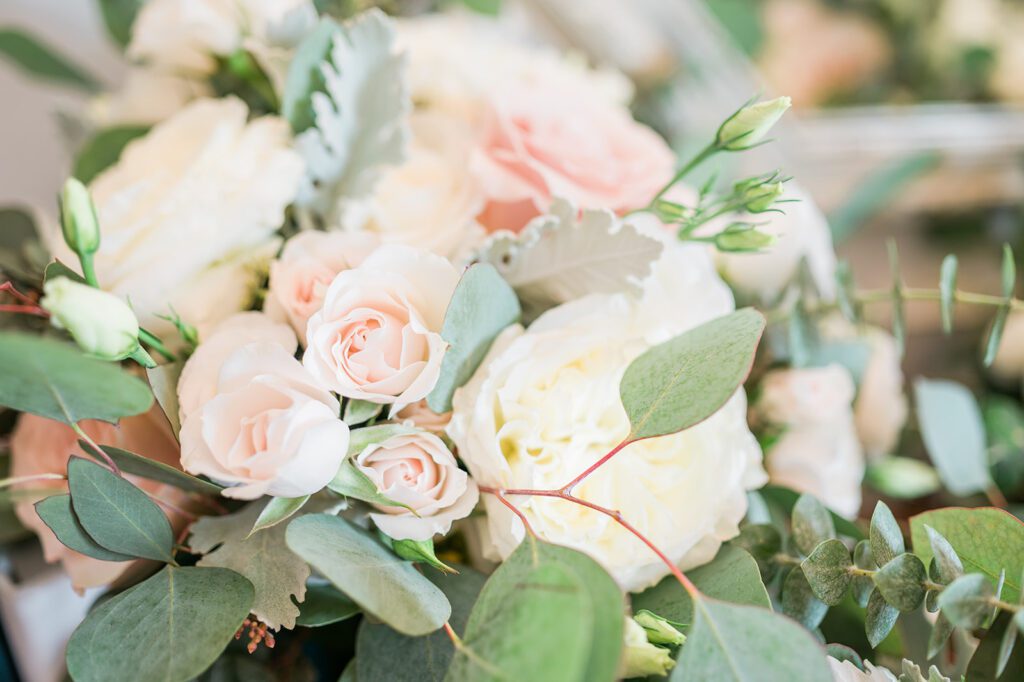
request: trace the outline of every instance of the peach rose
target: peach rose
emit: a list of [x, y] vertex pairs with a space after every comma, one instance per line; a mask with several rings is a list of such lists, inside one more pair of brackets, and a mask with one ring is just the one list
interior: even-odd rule
[[385, 496], [410, 508], [375, 505], [382, 513], [371, 513], [370, 517], [381, 531], [394, 539], [429, 540], [435, 535], [448, 533], [452, 522], [467, 517], [478, 501], [479, 494], [476, 484], [457, 464], [455, 458], [440, 438], [433, 434], [421, 431], [396, 435], [380, 443], [370, 445], [355, 457], [355, 464], [377, 487]]
[[562, 196], [581, 208], [607, 208], [620, 213], [645, 206], [672, 176], [675, 159], [670, 149], [656, 133], [633, 120], [628, 109], [569, 91], [546, 88], [515, 89], [495, 98], [486, 123], [482, 141], [473, 159], [472, 167], [488, 201], [478, 220], [490, 231], [501, 229], [519, 231], [532, 218], [547, 210], [552, 196]]
[[[74, 455], [89, 459], [77, 445], [78, 437], [70, 427], [55, 421], [29, 414], [22, 414], [11, 438], [11, 477], [51, 474], [66, 475], [69, 458]], [[155, 406], [145, 414], [122, 419], [118, 426], [99, 421], [82, 421], [83, 430], [97, 443], [122, 448], [174, 467], [180, 467], [178, 445], [160, 408]], [[108, 562], [91, 558], [74, 551], [63, 545], [37, 515], [32, 504], [50, 495], [49, 493], [19, 501], [15, 508], [16, 514], [22, 523], [37, 534], [42, 544], [45, 558], [48, 562], [61, 562], [76, 590], [109, 584], [127, 571], [134, 562]], [[150, 480], [129, 476], [129, 480], [154, 497], [164, 500], [179, 508], [188, 506], [186, 494], [176, 488]], [[22, 489], [51, 490], [53, 495], [67, 492], [66, 481], [38, 480], [21, 484]], [[163, 506], [175, 529], [181, 529], [187, 520]]]
[[276, 322], [268, 316], [258, 312], [243, 312], [231, 316], [218, 325], [207, 339], [203, 340], [185, 364], [178, 380], [177, 390], [179, 405], [179, 421], [183, 424], [188, 417], [216, 395], [218, 379], [222, 365], [239, 348], [254, 342], [265, 342], [277, 344], [293, 355], [298, 345], [294, 332], [285, 324]]
[[322, 309], [310, 318], [306, 336], [308, 345], [303, 357], [303, 364], [321, 385], [345, 397], [392, 405], [392, 414], [427, 396], [436, 383], [446, 344], [439, 334], [447, 306], [460, 275], [449, 261], [430, 252], [402, 245], [390, 244], [378, 248], [358, 267], [340, 273], [328, 288]]
[[409, 423], [419, 429], [438, 434], [443, 434], [450, 421], [452, 415], [451, 411], [440, 414], [436, 413], [428, 407], [426, 400], [420, 400], [404, 408], [396, 415], [399, 420]]
[[310, 316], [321, 307], [327, 287], [339, 272], [358, 266], [376, 247], [379, 241], [376, 236], [368, 233], [306, 231], [295, 236], [287, 242], [279, 258], [271, 263], [268, 294], [263, 310], [276, 319], [287, 320], [299, 335], [303, 337]]
[[220, 368], [216, 383], [216, 395], [186, 417], [181, 430], [182, 464], [186, 471], [207, 476], [228, 487], [222, 494], [239, 499], [255, 499], [264, 495], [295, 497], [317, 493], [334, 477], [346, 454], [349, 440], [349, 428], [339, 417], [340, 405], [333, 395], [321, 388], [289, 351], [275, 343], [257, 342], [243, 346], [230, 355]]

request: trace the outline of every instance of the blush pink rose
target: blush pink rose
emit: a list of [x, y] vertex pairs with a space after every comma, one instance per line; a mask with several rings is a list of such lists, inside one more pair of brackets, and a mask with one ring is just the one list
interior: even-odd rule
[[382, 513], [371, 513], [370, 517], [381, 531], [392, 538], [425, 541], [437, 534], [446, 534], [450, 529], [452, 522], [467, 517], [478, 501], [479, 493], [476, 484], [457, 464], [455, 458], [440, 438], [433, 434], [417, 431], [394, 436], [380, 443], [370, 445], [355, 457], [356, 465], [377, 487], [385, 496], [408, 507], [374, 505]]
[[304, 335], [309, 317], [320, 308], [327, 288], [338, 272], [358, 266], [379, 244], [378, 236], [364, 232], [333, 232], [305, 231], [288, 240], [279, 258], [270, 264], [269, 288], [264, 311], [273, 318], [288, 321], [300, 336]]
[[358, 267], [341, 272], [328, 287], [322, 308], [310, 318], [306, 334], [307, 344], [302, 363], [322, 385], [345, 397], [392, 405], [392, 414], [427, 396], [436, 383], [447, 343], [439, 336], [446, 309], [460, 275], [448, 260], [426, 250], [389, 243], [377, 249]]
[[[77, 444], [78, 437], [71, 428], [61, 423], [33, 415], [22, 414], [11, 438], [11, 477], [51, 474], [66, 475], [68, 461], [72, 455], [89, 459]], [[49, 562], [61, 561], [76, 590], [110, 584], [136, 563], [101, 561], [78, 553], [63, 545], [37, 515], [32, 504], [50, 495], [67, 493], [67, 482], [57, 480], [38, 480], [24, 483], [20, 487], [27, 490], [46, 490], [50, 492], [19, 501], [14, 510], [22, 523], [36, 533], [42, 543], [45, 559]], [[101, 421], [84, 421], [81, 426], [95, 442], [128, 450], [173, 467], [180, 468], [178, 444], [160, 408], [155, 406], [145, 414], [122, 419], [117, 426]], [[191, 505], [185, 494], [176, 488], [150, 480], [129, 476], [129, 480], [149, 494], [178, 508], [187, 508]], [[176, 531], [184, 528], [187, 519], [166, 507], [162, 507]]]
[[521, 230], [530, 219], [546, 211], [553, 196], [565, 198], [581, 208], [606, 208], [621, 213], [645, 206], [672, 176], [675, 159], [670, 149], [655, 132], [633, 120], [626, 108], [575, 93], [540, 88], [507, 93], [493, 102], [485, 124], [482, 140], [473, 158], [472, 168], [488, 201], [478, 219], [488, 230]]

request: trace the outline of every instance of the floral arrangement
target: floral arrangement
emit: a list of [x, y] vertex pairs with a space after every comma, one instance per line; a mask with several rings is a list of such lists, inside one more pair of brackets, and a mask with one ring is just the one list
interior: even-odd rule
[[[1016, 494], [990, 462], [985, 427], [971, 392], [955, 382], [922, 379], [914, 385], [917, 432], [904, 434], [909, 411], [901, 368], [904, 305], [917, 299], [939, 305], [950, 330], [956, 304], [988, 305], [996, 312], [984, 362], [1008, 361], [1001, 334], [1015, 309], [1013, 256], [1007, 248], [1002, 295], [961, 292], [952, 255], [936, 290], [905, 287], [892, 248], [893, 286], [885, 291], [857, 290], [848, 267], [837, 264], [825, 220], [807, 196], [780, 172], [690, 186], [697, 169], [762, 143], [789, 106], [788, 98], [746, 103], [726, 119], [702, 151], [682, 163], [655, 132], [632, 119], [629, 80], [548, 48], [515, 40], [495, 21], [465, 14], [393, 18], [376, 9], [354, 14], [344, 3], [152, 0], [142, 5], [103, 3], [113, 32], [136, 65], [123, 90], [100, 97], [86, 117], [95, 128], [60, 196], [60, 228], [11, 209], [3, 213], [0, 404], [10, 411], [5, 499], [78, 587], [107, 590], [68, 642], [66, 660], [73, 680], [251, 678], [308, 666], [317, 632], [330, 632], [316, 665], [346, 680], [833, 680], [1016, 679], [1024, 666], [1015, 638], [1023, 628], [1024, 525], [1007, 511]], [[87, 77], [24, 36], [23, 67], [72, 81]], [[906, 520], [905, 503], [926, 496], [955, 496], [968, 507], [928, 508]], [[865, 306], [892, 305], [893, 334], [864, 322]], [[934, 464], [896, 454], [909, 437], [922, 439]]]

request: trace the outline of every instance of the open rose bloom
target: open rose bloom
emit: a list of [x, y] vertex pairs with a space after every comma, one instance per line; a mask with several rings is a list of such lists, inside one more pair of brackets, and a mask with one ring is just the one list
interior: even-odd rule
[[[26, 322], [23, 332], [0, 331], [0, 407], [0, 451], [10, 450], [10, 469], [0, 487], [47, 562], [62, 564], [76, 589], [111, 588], [63, 646], [73, 680], [289, 679], [612, 682], [625, 676], [679, 680], [783, 680], [880, 679], [859, 653], [817, 644], [841, 629], [824, 612], [842, 602], [846, 620], [865, 602], [867, 636], [875, 647], [900, 612], [939, 607], [938, 625], [982, 635], [992, 607], [1017, 610], [1021, 551], [959, 556], [962, 526], [1016, 538], [1010, 515], [919, 523], [865, 506], [864, 478], [905, 503], [908, 476], [923, 497], [931, 467], [911, 460], [900, 336], [866, 324], [836, 260], [828, 222], [807, 191], [778, 173], [745, 178], [723, 163], [721, 181], [697, 185], [696, 165], [759, 145], [790, 104], [786, 97], [744, 106], [700, 139], [672, 140], [633, 116], [633, 81], [586, 58], [515, 37], [528, 6], [543, 5], [568, 26], [632, 13], [632, 2], [509, 2], [510, 23], [457, 12], [412, 18], [309, 0], [149, 0], [122, 29], [132, 73], [123, 88], [94, 102], [83, 130], [126, 124], [124, 147], [75, 164], [82, 176], [62, 194], [61, 222], [40, 230], [55, 260], [36, 283], [30, 265], [0, 252], [0, 313]], [[963, 486], [996, 502], [1018, 472], [1007, 459]], [[922, 421], [925, 442], [954, 443], [959, 457], [989, 447], [984, 431], [940, 438]], [[1008, 344], [999, 349], [997, 371], [1019, 384], [1023, 355]], [[939, 392], [965, 403], [964, 390], [918, 383], [917, 411]], [[1005, 574], [1001, 595], [971, 568], [980, 564], [988, 578]], [[633, 33], [624, 17], [606, 43]], [[0, 618], [5, 615], [6, 575], [0, 575]], [[1007, 344], [1021, 325], [1009, 317]]]

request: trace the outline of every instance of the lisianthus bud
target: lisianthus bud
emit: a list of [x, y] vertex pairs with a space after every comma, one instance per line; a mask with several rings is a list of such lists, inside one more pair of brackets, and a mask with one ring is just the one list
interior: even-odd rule
[[652, 675], [665, 676], [675, 665], [668, 649], [654, 645], [649, 642], [644, 628], [631, 618], [626, 617], [624, 635], [625, 645], [620, 674], [622, 678], [646, 677]]
[[787, 97], [780, 97], [769, 101], [761, 102], [744, 107], [734, 114], [720, 126], [716, 139], [717, 146], [728, 151], [739, 151], [750, 148], [760, 142], [791, 105], [791, 99]]
[[674, 627], [670, 622], [648, 610], [640, 610], [634, 616], [634, 620], [645, 630], [647, 639], [650, 643], [675, 646], [681, 645], [685, 640], [685, 636]]
[[64, 239], [68, 246], [77, 254], [93, 254], [98, 250], [100, 243], [100, 235], [99, 224], [95, 208], [87, 188], [77, 179], [69, 177], [64, 186], [61, 197], [61, 220]]
[[114, 295], [64, 277], [60, 277], [46, 282], [44, 286], [45, 295], [41, 302], [42, 307], [51, 313], [51, 321], [55, 327], [67, 330], [83, 350], [96, 357], [108, 360], [120, 360], [134, 355], [140, 348], [138, 339], [139, 325], [133, 312], [126, 303]]
[[771, 235], [756, 230], [754, 225], [740, 222], [732, 224], [714, 236], [714, 242], [717, 249], [723, 252], [735, 252], [746, 253], [758, 251], [769, 246], [775, 241]]
[[782, 182], [774, 182], [756, 184], [745, 188], [742, 196], [745, 210], [751, 213], [759, 213], [767, 211], [773, 208], [775, 204], [783, 195], [784, 189]]

